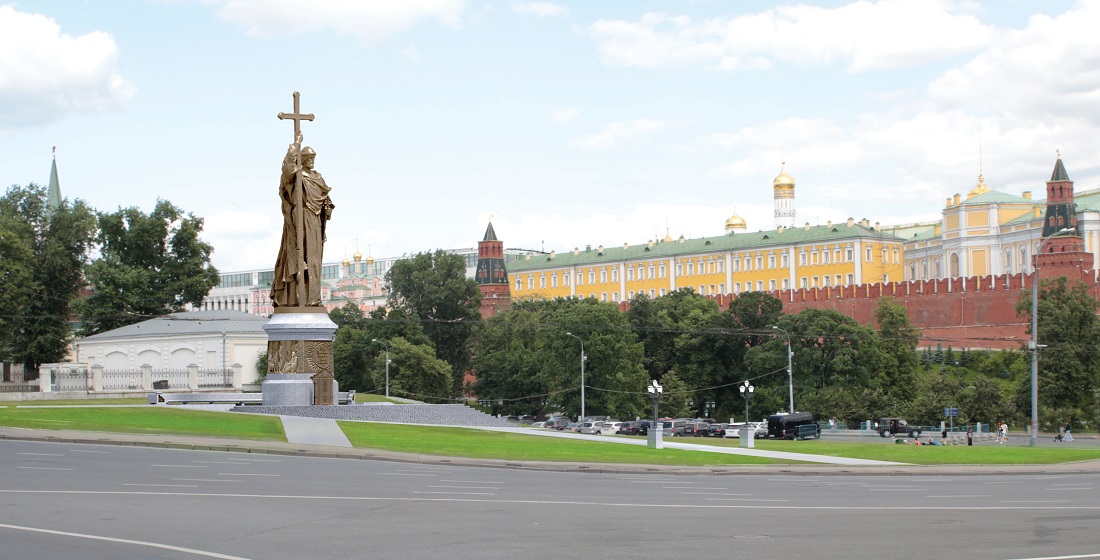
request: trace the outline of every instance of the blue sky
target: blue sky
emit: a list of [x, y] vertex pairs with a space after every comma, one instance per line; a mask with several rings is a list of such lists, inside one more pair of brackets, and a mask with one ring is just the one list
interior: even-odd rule
[[937, 218], [947, 197], [973, 189], [980, 170], [991, 188], [1015, 194], [1031, 189], [1040, 197], [1059, 148], [1078, 191], [1100, 187], [1100, 2], [1056, 0], [940, 1], [934, 0], [824, 1], [815, 3], [615, 0], [572, 2], [426, 0], [379, 1], [333, 0], [145, 0], [101, 2], [53, 0], [0, 4], [0, 184], [48, 183], [51, 147], [55, 145], [64, 196], [84, 199], [102, 211], [137, 205], [148, 212], [160, 197], [206, 219], [205, 239], [215, 246], [214, 264], [224, 271], [271, 267], [279, 237], [278, 168], [292, 135], [291, 123], [275, 118], [300, 90], [302, 109], [318, 118], [302, 127], [336, 203], [325, 260], [359, 251], [379, 257], [476, 245], [490, 216], [507, 247], [564, 251], [580, 246], [635, 244], [663, 235], [717, 236], [735, 210], [752, 231], [774, 227], [771, 183], [784, 160], [796, 186], [797, 224], [863, 218], [889, 225]]

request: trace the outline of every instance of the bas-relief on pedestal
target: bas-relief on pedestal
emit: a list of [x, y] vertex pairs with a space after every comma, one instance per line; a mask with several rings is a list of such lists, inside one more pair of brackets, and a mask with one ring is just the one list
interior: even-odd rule
[[268, 371], [262, 387], [264, 406], [332, 405], [338, 388], [333, 376], [332, 339], [337, 327], [329, 318], [324, 308], [278, 308], [264, 327], [268, 335]]

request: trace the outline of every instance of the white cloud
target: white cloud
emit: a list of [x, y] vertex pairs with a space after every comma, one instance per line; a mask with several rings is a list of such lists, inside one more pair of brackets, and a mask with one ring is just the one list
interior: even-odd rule
[[244, 25], [249, 34], [264, 37], [292, 35], [325, 31], [334, 31], [339, 34], [354, 36], [365, 42], [376, 42], [414, 26], [424, 19], [434, 19], [447, 26], [456, 27], [460, 24], [464, 0], [403, 0], [391, 2], [379, 2], [356, 0], [314, 0], [307, 4], [294, 0], [211, 0], [211, 4], [218, 5], [217, 14], [224, 19]]
[[627, 140], [644, 137], [651, 133], [670, 128], [678, 124], [670, 121], [639, 119], [625, 122], [614, 122], [607, 125], [598, 133], [580, 138], [573, 143], [583, 149], [592, 150], [599, 150], [612, 148]]
[[411, 44], [403, 50], [404, 56], [410, 60], [415, 63], [420, 63], [421, 58], [416, 45], [415, 44]]
[[530, 1], [528, 2], [512, 2], [511, 6], [514, 13], [528, 15], [533, 15], [539, 17], [548, 17], [566, 15], [570, 14], [569, 7], [549, 2]]
[[689, 17], [647, 13], [639, 21], [599, 20], [590, 26], [589, 33], [600, 42], [599, 53], [605, 64], [651, 68], [671, 66], [701, 66], [728, 71], [769, 68], [777, 62], [821, 65], [842, 61], [850, 72], [858, 72], [919, 64], [977, 50], [990, 41], [993, 30], [971, 15], [952, 10], [949, 4], [935, 0], [861, 0], [833, 9], [804, 5], [784, 6], [758, 13], [696, 21]]
[[555, 112], [551, 117], [554, 122], [561, 124], [566, 124], [570, 122], [579, 115], [579, 110], [573, 107], [569, 107]]
[[97, 31], [76, 37], [65, 34], [54, 20], [42, 15], [20, 12], [9, 6], [0, 6], [0, 107], [0, 129], [55, 121], [69, 114], [94, 111], [120, 106], [133, 97], [134, 89], [119, 73], [116, 67], [118, 48], [112, 36], [105, 32]]

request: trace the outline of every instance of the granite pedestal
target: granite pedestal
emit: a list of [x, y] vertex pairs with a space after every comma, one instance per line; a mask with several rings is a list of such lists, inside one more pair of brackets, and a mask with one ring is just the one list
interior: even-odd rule
[[263, 406], [283, 406], [328, 405], [335, 404], [333, 397], [338, 391], [338, 384], [333, 378], [332, 339], [337, 327], [329, 318], [324, 307], [279, 307], [263, 327], [268, 335], [268, 370], [262, 388]]

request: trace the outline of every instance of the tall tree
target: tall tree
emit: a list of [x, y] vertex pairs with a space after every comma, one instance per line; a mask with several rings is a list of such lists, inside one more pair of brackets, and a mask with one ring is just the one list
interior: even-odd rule
[[916, 348], [921, 333], [910, 322], [907, 310], [892, 297], [883, 297], [878, 302], [874, 312], [875, 321], [878, 326], [877, 337], [882, 359], [876, 372], [878, 385], [882, 387], [888, 395], [906, 398], [914, 392], [916, 385], [916, 375], [919, 364], [919, 358]]
[[433, 253], [420, 253], [410, 258], [397, 261], [386, 274], [385, 281], [390, 297], [390, 304], [394, 310], [404, 312], [421, 322], [425, 333], [433, 343], [437, 357], [449, 363], [452, 371], [452, 387], [455, 394], [461, 393], [463, 378], [470, 365], [470, 340], [480, 321], [480, 294], [475, 280], [466, 277], [466, 265], [463, 257], [438, 250]]
[[385, 349], [387, 344], [393, 347], [393, 340], [400, 337], [409, 344], [423, 346], [434, 351], [419, 322], [410, 320], [400, 312], [389, 312], [384, 308], [374, 309], [369, 316], [365, 318], [361, 309], [349, 302], [344, 307], [333, 309], [328, 316], [338, 325], [333, 343], [334, 376], [343, 388], [354, 389], [363, 392], [375, 391], [384, 385], [375, 385], [378, 372], [373, 369], [380, 363], [384, 370]]
[[46, 189], [33, 184], [26, 187], [13, 186], [0, 201], [0, 339], [0, 356], [23, 364], [26, 371], [35, 372], [41, 363], [60, 361], [66, 356], [72, 336], [70, 302], [84, 286], [82, 270], [88, 258], [88, 252], [95, 230], [95, 213], [81, 200], [72, 201], [62, 200], [56, 208], [48, 208]]
[[213, 247], [199, 238], [203, 227], [203, 220], [174, 206], [161, 199], [149, 215], [134, 207], [99, 214], [99, 232], [97, 239], [101, 256], [87, 267], [87, 276], [94, 289], [94, 294], [77, 301], [76, 306], [84, 323], [82, 332], [88, 335], [110, 330], [149, 318], [182, 310], [186, 304], [199, 305], [219, 280], [218, 271], [209, 263]]
[[[449, 364], [435, 356], [433, 349], [428, 345], [414, 344], [400, 337], [388, 340], [391, 363], [389, 369], [390, 391], [392, 395], [428, 402], [451, 401], [451, 377]], [[377, 388], [383, 387], [385, 383], [385, 354], [381, 353], [375, 357], [369, 370], [373, 378], [373, 386]]]
[[478, 380], [475, 387], [480, 398], [504, 401], [506, 413], [539, 413], [545, 405], [578, 416], [581, 408], [580, 345], [568, 332], [582, 339], [588, 360], [585, 365], [585, 412], [589, 415], [613, 415], [624, 418], [647, 416], [645, 392], [648, 377], [641, 364], [643, 349], [626, 318], [613, 303], [597, 301], [593, 298], [567, 298], [551, 300], [518, 301], [509, 309], [489, 319], [477, 338], [475, 366]]
[[[1100, 343], [1100, 320], [1097, 316], [1097, 301], [1089, 294], [1087, 285], [1080, 281], [1070, 282], [1065, 276], [1041, 281], [1038, 305], [1039, 342], [1044, 345], [1039, 358], [1039, 403], [1042, 408], [1075, 411], [1069, 414], [1084, 416], [1073, 420], [1100, 419], [1100, 406], [1095, 388], [1100, 382], [1100, 353], [1095, 352]], [[1031, 291], [1024, 291], [1016, 305], [1017, 315], [1030, 319]], [[1018, 393], [1027, 396], [1022, 400], [1017, 398], [1017, 405], [1030, 410], [1030, 379], [1024, 378]]]

